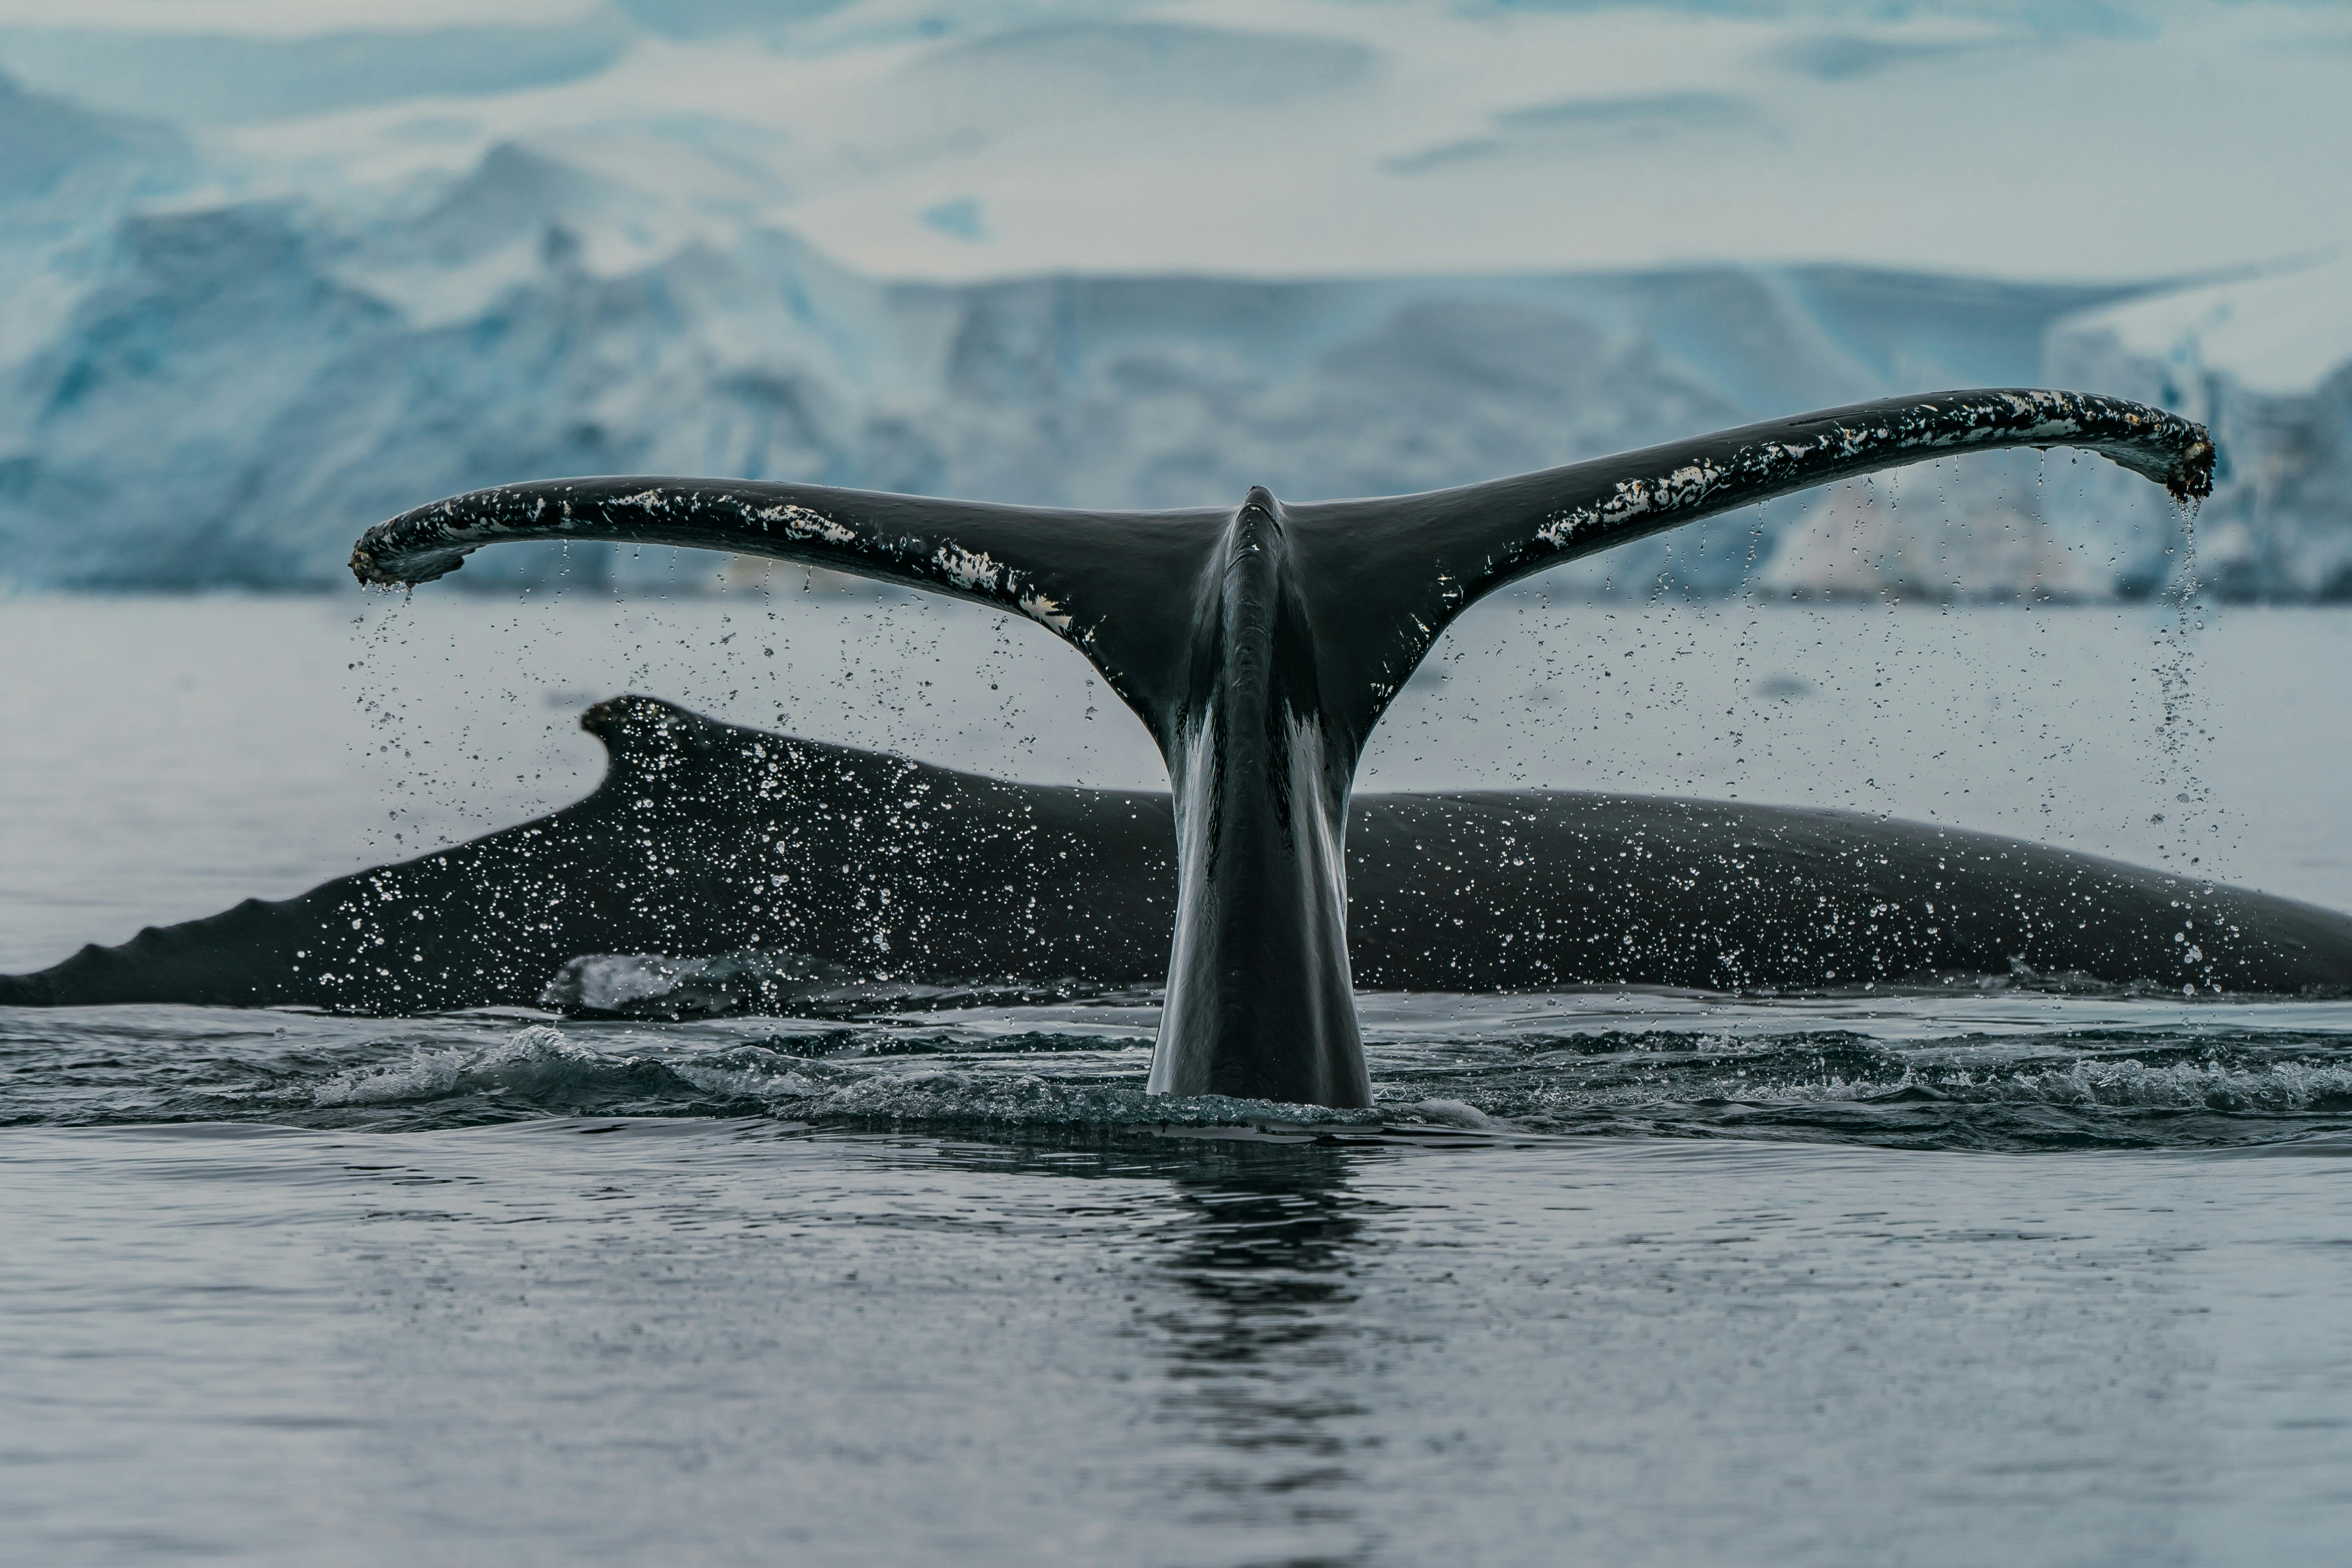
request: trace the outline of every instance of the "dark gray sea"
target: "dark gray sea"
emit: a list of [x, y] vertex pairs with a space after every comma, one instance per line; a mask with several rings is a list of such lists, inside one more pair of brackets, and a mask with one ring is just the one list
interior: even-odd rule
[[[1777, 999], [1650, 992], [1363, 996], [1378, 1107], [1362, 1114], [1143, 1095], [1153, 998], [814, 1021], [599, 1024], [518, 1012], [394, 1020], [170, 1006], [0, 1012], [0, 1550], [24, 1563], [1519, 1563], [2316, 1564], [2346, 1562], [2352, 1500], [2352, 1004], [2061, 994], [2000, 986]], [[627, 688], [867, 745], [903, 731], [936, 761], [1126, 784], [1139, 765], [1076, 679], [988, 698], [1027, 653], [871, 600], [815, 606], [745, 675], [727, 637], [783, 624], [738, 602], [665, 609], [614, 647], [589, 605], [535, 626], [507, 605], [516, 655], [425, 602], [358, 626], [310, 603], [12, 603], [0, 647], [52, 673], [1, 692], [0, 966], [16, 968], [512, 820], [580, 793], [594, 760], [565, 730], [577, 703]], [[1880, 808], [2198, 868], [2343, 907], [2346, 699], [2321, 679], [2351, 633], [2326, 617], [2250, 615], [2185, 648], [2146, 612], [1895, 617], [1859, 611], [1649, 618], [1606, 664], [1471, 647], [1401, 707], [1381, 787], [1483, 780], [1662, 789]], [[878, 687], [858, 730], [844, 689]]]

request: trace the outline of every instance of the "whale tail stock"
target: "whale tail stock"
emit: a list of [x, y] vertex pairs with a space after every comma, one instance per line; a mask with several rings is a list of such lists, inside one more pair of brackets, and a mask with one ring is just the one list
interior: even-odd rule
[[1997, 389], [1883, 401], [1776, 421], [1502, 480], [1410, 496], [1287, 505], [1256, 488], [1232, 511], [1110, 512], [1028, 509], [784, 484], [651, 478], [587, 479], [500, 487], [432, 503], [366, 531], [352, 557], [362, 582], [413, 584], [446, 575], [472, 550], [508, 540], [582, 539], [706, 547], [820, 565], [988, 604], [1038, 620], [1081, 651], [1155, 736], [1170, 770], [1179, 844], [1178, 917], [1150, 1088], [1340, 1106], [1370, 1103], [1348, 967], [1343, 837], [1351, 781], [1370, 730], [1450, 620], [1486, 594], [1531, 573], [1719, 512], [1852, 476], [1964, 451], [2061, 446], [2094, 450], [2190, 500], [2210, 492], [2214, 450], [2203, 427], [2139, 404], [2063, 392]]

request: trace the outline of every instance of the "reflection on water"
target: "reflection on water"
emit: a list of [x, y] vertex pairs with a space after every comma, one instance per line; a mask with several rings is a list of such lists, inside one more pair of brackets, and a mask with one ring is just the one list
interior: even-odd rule
[[1181, 1447], [1172, 1481], [1194, 1523], [1268, 1529], [1282, 1536], [1284, 1561], [1338, 1561], [1318, 1549], [1328, 1537], [1360, 1538], [1351, 1492], [1361, 1486], [1349, 1455], [1377, 1415], [1360, 1397], [1369, 1389], [1348, 1364], [1364, 1354], [1366, 1331], [1349, 1311], [1358, 1296], [1350, 1264], [1365, 1231], [1366, 1199], [1350, 1189], [1345, 1152], [1317, 1146], [1233, 1142], [1203, 1156], [1171, 1184], [1178, 1217], [1160, 1234], [1168, 1252], [1160, 1267], [1182, 1288], [1183, 1300], [1161, 1317], [1171, 1385], [1165, 1417], [1197, 1431], [1198, 1440]]
[[18, 1128], [0, 1132], [1, 1506], [18, 1554], [40, 1563], [2331, 1563], [2341, 1560], [2352, 1381], [2352, 1256], [2326, 1152], [1990, 1155], [1690, 1141], [1461, 1139], [1450, 1152], [1363, 1137], [1061, 1130], [992, 1138], [790, 1131], [770, 1120], [561, 1119], [401, 1133], [250, 1127]]
[[1633, 991], [1501, 997], [1367, 996], [1372, 1112], [1145, 1096], [1151, 1008], [1090, 1005], [837, 1022], [572, 1023], [489, 1013], [395, 1021], [178, 1006], [0, 1012], [0, 1519], [41, 1563], [284, 1562], [1169, 1563], [2328, 1563], [2339, 1559], [2352, 1383], [2352, 1262], [2332, 1173], [2352, 1131], [2352, 1002], [2172, 1003], [2030, 994], [1755, 999]]

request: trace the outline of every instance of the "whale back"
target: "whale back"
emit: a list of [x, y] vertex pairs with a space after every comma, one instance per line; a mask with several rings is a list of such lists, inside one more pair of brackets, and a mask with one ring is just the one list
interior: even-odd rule
[[[37, 974], [0, 977], [0, 1005], [148, 1003], [315, 1006], [373, 1014], [535, 1004], [570, 960], [593, 953], [797, 954], [858, 979], [950, 984], [1009, 977], [1119, 988], [1157, 983], [1175, 924], [1175, 839], [1168, 795], [1026, 785], [712, 721], [649, 698], [601, 702], [583, 718], [611, 755], [599, 789], [564, 810], [466, 844], [333, 880], [293, 900], [259, 901], [80, 952]], [[1353, 978], [1360, 989], [1481, 992], [1628, 984], [1733, 991], [1843, 989], [1899, 984], [2089, 985], [2200, 994], [2334, 994], [2352, 991], [2352, 918], [2309, 904], [1988, 834], [1820, 810], [1562, 790], [1356, 796], [1347, 849]]]

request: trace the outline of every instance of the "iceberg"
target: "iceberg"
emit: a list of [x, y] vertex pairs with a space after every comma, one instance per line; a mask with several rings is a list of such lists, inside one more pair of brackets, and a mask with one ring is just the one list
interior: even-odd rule
[[2084, 468], [2084, 482], [2053, 496], [2065, 522], [2120, 540], [2127, 548], [2117, 586], [2125, 594], [2151, 593], [2192, 571], [2203, 590], [2226, 600], [2352, 600], [2352, 258], [2339, 258], [2154, 294], [2081, 314], [2053, 328], [2048, 354], [2049, 376], [2158, 404], [2210, 426], [2222, 456], [2214, 495], [2203, 505], [2191, 533], [2168, 507], [2153, 507]]
[[[425, 498], [509, 480], [622, 470], [714, 474], [1118, 509], [1231, 502], [1257, 483], [1296, 499], [1410, 491], [1545, 467], [1801, 410], [1973, 384], [2061, 384], [2159, 404], [2215, 426], [2231, 468], [2197, 523], [2064, 458], [1957, 461], [1652, 542], [1554, 580], [1576, 593], [2096, 598], [2150, 595], [2192, 576], [2223, 596], [2308, 599], [2352, 595], [2346, 447], [2352, 279], [2340, 261], [2222, 278], [2216, 261], [2327, 242], [2342, 164], [2319, 153], [2344, 113], [2326, 17], [2169, 5], [2126, 39], [2096, 16], [2021, 22], [2001, 5], [1940, 16], [1804, 5], [1709, 23], [1686, 7], [1272, 7], [1242, 23], [1150, 3], [1118, 13], [1001, 0], [936, 13], [866, 1], [627, 0], [616, 5], [194, 12], [135, 24], [47, 6], [0, 29], [0, 583], [25, 588], [316, 588], [340, 584], [343, 541]], [[2206, 193], [2195, 226], [2120, 181], [2052, 187], [2022, 206], [2018, 163], [2095, 132], [2105, 145], [2162, 135], [2172, 184]], [[504, 554], [467, 583], [718, 585], [726, 563], [583, 548]], [[1962, 120], [1997, 94], [2037, 105], [2030, 147], [1885, 131]], [[2195, 74], [2210, 113], [2147, 87], [2158, 69]], [[1996, 280], [2060, 258], [2105, 282]], [[1702, 259], [1731, 248], [1748, 258], [1872, 254], [1883, 266]], [[1575, 58], [1573, 80], [1528, 63]]]
[[[1851, 268], [1722, 266], [1634, 271], [1323, 280], [1058, 275], [973, 283], [894, 282], [859, 275], [781, 228], [686, 221], [648, 195], [529, 145], [505, 144], [408, 211], [357, 218], [293, 197], [130, 213], [114, 228], [105, 267], [0, 387], [0, 546], [22, 585], [319, 587], [339, 582], [349, 538], [425, 498], [535, 477], [616, 472], [710, 473], [1045, 504], [1143, 508], [1224, 503], [1256, 483], [1300, 498], [1409, 492], [1554, 465], [1786, 413], [1931, 387], [2031, 382], [2052, 324], [2126, 297], [2125, 289], [2008, 284]], [[1737, 590], [1799, 515], [1790, 507], [1587, 567], [1593, 591]], [[520, 559], [486, 580], [711, 581], [723, 563], [639, 562], [579, 547]]]

